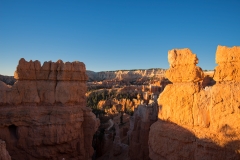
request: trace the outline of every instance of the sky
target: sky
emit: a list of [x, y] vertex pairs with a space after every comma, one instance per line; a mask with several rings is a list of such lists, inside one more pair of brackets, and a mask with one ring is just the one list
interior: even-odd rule
[[177, 48], [190, 48], [197, 56], [199, 60], [198, 66], [205, 70], [213, 70], [215, 66], [215, 55], [217, 46], [222, 45], [230, 47], [235, 46], [240, 46], [240, 0], [144, 0], [40, 0], [0, 0], [0, 74], [12, 76], [18, 64], [19, 58], [25, 58], [27, 61], [32, 60], [39, 60], [42, 65], [44, 61], [56, 61], [61, 59], [65, 62], [80, 61], [85, 63], [87, 70], [97, 71], [105, 71], [127, 69], [169, 68], [169, 64], [167, 58], [168, 51]]

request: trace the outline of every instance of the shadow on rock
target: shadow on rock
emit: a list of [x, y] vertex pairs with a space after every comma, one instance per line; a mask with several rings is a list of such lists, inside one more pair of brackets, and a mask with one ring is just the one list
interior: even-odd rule
[[190, 131], [186, 129], [171, 122], [159, 120], [152, 125], [150, 130], [149, 137], [149, 155], [151, 159], [156, 160], [180, 159], [183, 160], [240, 160], [240, 155], [238, 152], [240, 148], [240, 140], [232, 141], [226, 144], [222, 147], [218, 145], [209, 139], [201, 139], [197, 137]]

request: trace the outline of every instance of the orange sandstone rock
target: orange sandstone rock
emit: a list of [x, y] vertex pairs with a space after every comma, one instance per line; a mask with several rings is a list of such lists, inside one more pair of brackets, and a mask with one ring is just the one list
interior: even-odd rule
[[41, 68], [41, 65], [38, 70], [36, 72], [36, 78], [39, 80], [45, 80], [49, 79], [49, 75], [51, 71], [51, 64], [54, 62], [44, 62]]
[[0, 93], [2, 96], [0, 99], [0, 103], [13, 104], [17, 105], [23, 103], [45, 104], [49, 104], [51, 105], [56, 103], [69, 104], [86, 104], [85, 99], [85, 94], [87, 89], [85, 83], [87, 79], [86, 71], [84, 63], [76, 61], [72, 63], [68, 62], [64, 63], [60, 60], [56, 62], [44, 62], [42, 67], [39, 61], [34, 61], [27, 62], [23, 57], [20, 61], [14, 76], [18, 80], [12, 87], [8, 87], [4, 84], [1, 83]]
[[218, 82], [225, 81], [235, 81], [240, 82], [240, 47], [235, 46], [231, 48], [229, 48], [225, 46], [219, 46], [217, 47], [216, 58], [216, 62], [218, 65], [215, 69], [214, 80]]
[[193, 109], [192, 109], [194, 102], [194, 93], [199, 92], [200, 87], [197, 84], [193, 83], [177, 83], [175, 84], [170, 84], [166, 86], [164, 90], [160, 95], [159, 99], [158, 100], [158, 105], [160, 106], [160, 110], [158, 115], [158, 119], [159, 118], [163, 120], [168, 120], [176, 123], [185, 124], [193, 126], [194, 122], [194, 120], [192, 116], [188, 116], [193, 114]]
[[[216, 60], [218, 65], [215, 69], [214, 79], [219, 82], [212, 86], [206, 86], [204, 89], [197, 79], [201, 79], [202, 75], [199, 71], [199, 76], [191, 76], [191, 80], [183, 80], [184, 76], [173, 77], [175, 72], [178, 76], [180, 72], [184, 72], [181, 64], [190, 65], [195, 65], [192, 56], [187, 64], [186, 57], [181, 54], [176, 54], [179, 52], [169, 52], [174, 55], [170, 57], [170, 68], [167, 72], [166, 75], [174, 84], [167, 85], [158, 100], [159, 108], [158, 121], [154, 123], [151, 127], [149, 135], [149, 157], [154, 160], [163, 159], [178, 159], [199, 160], [203, 159], [208, 160], [240, 159], [240, 123], [238, 123], [240, 118], [240, 86], [238, 70], [238, 47], [234, 47], [231, 49], [219, 46], [217, 50]], [[177, 62], [177, 55], [185, 57], [178, 60], [182, 62]], [[187, 50], [186, 55], [191, 54]]]
[[185, 49], [174, 49], [169, 51], [168, 54], [168, 61], [170, 65], [170, 67], [173, 67], [183, 65], [194, 65], [198, 64], [198, 59], [195, 53], [194, 55], [191, 50], [187, 48], [183, 48]]
[[223, 63], [238, 62], [240, 61], [240, 46], [233, 46], [232, 48], [224, 46], [220, 46], [220, 44], [217, 48], [216, 55], [216, 63], [219, 64]]
[[31, 61], [27, 62], [23, 57], [19, 62], [17, 69], [14, 74], [14, 78], [18, 80], [65, 80], [86, 81], [88, 78], [86, 74], [86, 69], [84, 63], [77, 61], [71, 63], [69, 62], [63, 63], [62, 59], [57, 61], [58, 62], [44, 62], [43, 66], [42, 67], [39, 61]]
[[86, 83], [80, 83], [77, 81], [66, 81], [68, 82], [62, 81], [60, 81], [57, 83], [55, 97], [56, 102], [59, 102], [65, 104], [81, 104], [85, 106], [86, 104], [86, 99], [85, 94], [81, 94], [84, 93], [88, 92], [87, 91]]
[[[60, 60], [56, 62], [45, 62], [42, 67], [39, 61], [32, 61], [28, 62], [21, 58], [14, 76], [17, 80], [13, 86], [9, 86], [0, 81], [0, 138], [6, 142], [9, 153], [13, 159], [75, 159], [84, 160], [91, 159], [93, 154], [92, 141], [93, 136], [99, 125], [99, 120], [91, 111], [91, 109], [86, 107], [86, 98], [85, 94], [87, 90], [86, 83], [87, 78], [85, 66], [82, 62], [64, 63]], [[0, 160], [2, 155], [1, 140], [0, 142]]]
[[192, 53], [190, 49], [173, 49], [175, 50], [170, 50], [168, 53], [168, 60], [170, 64], [170, 68], [166, 71], [166, 77], [172, 82], [197, 82], [202, 80], [204, 76], [202, 69], [195, 65], [198, 63], [198, 59], [195, 54]]

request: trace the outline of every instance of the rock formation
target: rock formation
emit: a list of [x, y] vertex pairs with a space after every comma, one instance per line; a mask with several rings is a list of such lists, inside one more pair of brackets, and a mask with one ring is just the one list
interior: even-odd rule
[[11, 158], [7, 150], [6, 149], [6, 144], [4, 140], [3, 142], [0, 138], [0, 160], [11, 160]]
[[165, 69], [148, 69], [144, 70], [128, 70], [110, 71], [105, 71], [99, 72], [87, 71], [88, 76], [91, 81], [95, 81], [110, 80], [114, 79], [119, 80], [135, 81], [136, 80], [144, 77], [148, 77], [149, 78], [154, 76], [157, 77], [163, 77], [165, 72]]
[[202, 80], [203, 76], [203, 72], [201, 68], [195, 65], [198, 63], [198, 59], [196, 56], [196, 54], [192, 54], [190, 50], [188, 49], [180, 49], [178, 50], [173, 50], [169, 51], [168, 56], [168, 60], [170, 64], [170, 70], [169, 68], [166, 72], [166, 77], [172, 82], [196, 82]]
[[86, 99], [85, 94], [87, 90], [86, 85], [87, 77], [84, 63], [80, 62], [68, 62], [64, 63], [60, 60], [56, 62], [46, 62], [41, 66], [39, 61], [32, 61], [28, 62], [21, 58], [14, 76], [17, 82], [11, 87], [0, 81], [0, 138], [6, 142], [9, 153], [13, 159], [25, 160], [30, 159], [81, 159], [83, 160], [90, 159], [93, 153], [92, 142], [92, 138], [99, 125], [99, 121], [91, 111], [91, 109], [86, 107]]
[[166, 76], [174, 83], [166, 86], [158, 100], [159, 107], [158, 121], [154, 123], [151, 127], [149, 135], [149, 157], [154, 160], [177, 159], [200, 160], [215, 160], [240, 159], [240, 125], [239, 121], [240, 117], [240, 81], [240, 65], [240, 47], [226, 48], [228, 47], [218, 46], [216, 56], [216, 61], [218, 65], [215, 69], [214, 79], [217, 83], [211, 87], [209, 86], [203, 88], [200, 82], [203, 78], [202, 69], [196, 66], [198, 60], [195, 54], [192, 54], [189, 49], [175, 50], [169, 51], [168, 58], [170, 65], [170, 69], [166, 72]]
[[[112, 137], [111, 134], [105, 134], [104, 139], [105, 139], [104, 146], [105, 150], [106, 150], [102, 156], [96, 159], [101, 160], [129, 160], [128, 155], [128, 150], [129, 146], [121, 142], [122, 141], [121, 136], [121, 128], [120, 130], [119, 125], [114, 122], [112, 123], [114, 123], [115, 133], [116, 133], [115, 136]], [[114, 138], [114, 141], [111, 140]]]
[[7, 84], [8, 85], [12, 85], [16, 82], [16, 78], [15, 80], [13, 76], [8, 76], [0, 75], [0, 81], [1, 81]]
[[115, 123], [114, 125], [116, 133], [115, 138], [114, 136], [113, 147], [113, 156], [117, 156], [121, 154], [124, 147], [127, 147], [127, 145], [121, 143], [120, 135], [119, 126], [119, 125]]
[[134, 114], [130, 119], [130, 128], [128, 132], [129, 146], [129, 158], [133, 160], [146, 160], [150, 159], [149, 156], [148, 141], [148, 137], [150, 129], [150, 127], [157, 119], [158, 110], [158, 106], [157, 103], [152, 100], [151, 99], [148, 105], [144, 104], [140, 105], [135, 109]]
[[240, 66], [239, 61], [240, 63], [240, 57], [239, 55], [240, 51], [240, 47], [237, 47], [235, 46], [231, 48], [229, 48], [225, 46], [218, 46], [216, 54], [216, 62], [218, 65], [215, 69], [215, 71], [214, 80], [220, 82], [227, 81], [240, 82]]

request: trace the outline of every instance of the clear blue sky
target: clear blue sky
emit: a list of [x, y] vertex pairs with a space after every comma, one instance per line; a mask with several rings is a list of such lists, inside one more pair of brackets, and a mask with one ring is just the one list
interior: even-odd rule
[[203, 69], [212, 69], [216, 66], [215, 61], [215, 54], [217, 45], [224, 45], [229, 46], [240, 45], [240, 0], [188, 0], [148, 0], [144, 1], [140, 0], [54, 0], [0, 0], [0, 74], [7, 75], [13, 75], [19, 60], [22, 57], [28, 60], [40, 60], [42, 64], [45, 61], [56, 61], [61, 58], [64, 61], [73, 61], [77, 60], [85, 63], [87, 70], [99, 71], [129, 69], [168, 68], [167, 51], [176, 48], [190, 48], [199, 57], [199, 66]]

